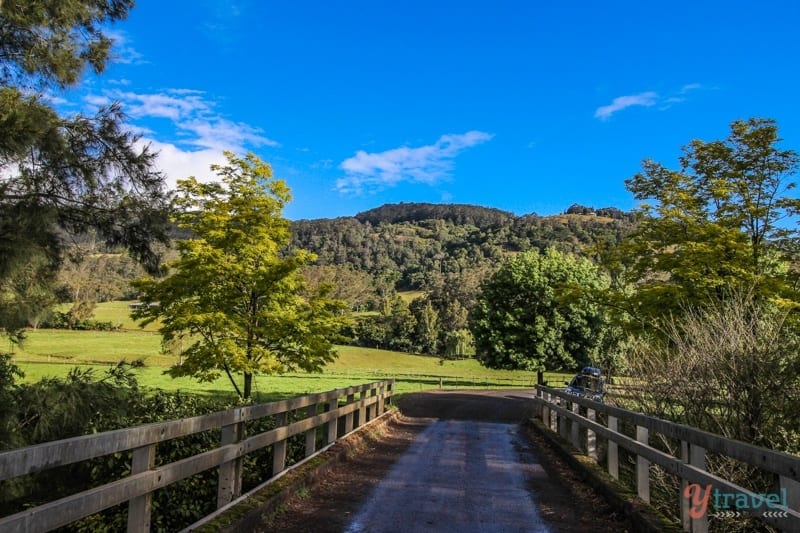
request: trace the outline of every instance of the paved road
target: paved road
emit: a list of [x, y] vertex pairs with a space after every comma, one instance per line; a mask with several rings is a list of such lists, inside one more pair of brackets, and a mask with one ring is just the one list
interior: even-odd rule
[[533, 497], [526, 489], [526, 482], [533, 477], [546, 476], [544, 470], [530, 453], [523, 451], [518, 424], [454, 420], [440, 420], [432, 423], [416, 438], [407, 452], [397, 461], [383, 481], [377, 485], [345, 530], [349, 533], [368, 532], [498, 532], [545, 532], [549, 530], [542, 520]]

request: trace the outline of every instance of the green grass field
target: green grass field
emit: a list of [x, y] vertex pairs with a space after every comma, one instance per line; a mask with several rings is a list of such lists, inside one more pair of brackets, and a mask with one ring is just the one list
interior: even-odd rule
[[[128, 330], [141, 331], [142, 329], [130, 317], [130, 310], [129, 305], [135, 302], [127, 301], [113, 301], [98, 303], [95, 308], [93, 319], [99, 322], [111, 322], [113, 326], [120, 325], [122, 330]], [[57, 311], [65, 312], [69, 311], [71, 304], [62, 304], [56, 307]], [[145, 331], [156, 331], [158, 327], [158, 323], [153, 323], [144, 328]]]
[[[128, 302], [110, 302], [97, 305], [94, 319], [123, 324], [123, 330], [112, 332], [49, 330], [29, 331], [24, 346], [12, 348], [15, 361], [25, 372], [24, 382], [34, 382], [46, 376], [63, 376], [74, 366], [91, 366], [100, 376], [105, 368], [120, 361], [143, 360], [145, 367], [136, 370], [144, 387], [204, 394], [232, 394], [233, 389], [225, 376], [212, 383], [202, 383], [190, 378], [173, 379], [163, 374], [165, 369], [178, 362], [176, 356], [161, 355], [161, 339], [152, 326], [143, 332], [128, 317]], [[270, 399], [323, 391], [381, 379], [396, 378], [396, 393], [438, 388], [441, 380], [443, 388], [494, 388], [531, 387], [535, 378], [532, 372], [491, 370], [483, 367], [474, 359], [443, 361], [434, 357], [347, 346], [339, 346], [339, 357], [319, 374], [289, 374], [277, 376], [256, 376], [254, 388], [259, 399]], [[561, 374], [547, 374], [545, 380], [561, 384], [568, 376]]]

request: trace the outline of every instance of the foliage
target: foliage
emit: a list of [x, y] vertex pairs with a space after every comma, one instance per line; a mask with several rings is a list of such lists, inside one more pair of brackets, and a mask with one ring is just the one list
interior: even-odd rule
[[495, 274], [484, 283], [477, 303], [469, 317], [478, 359], [489, 368], [521, 369], [537, 371], [574, 369], [596, 359], [608, 330], [604, 312], [599, 306], [572, 289], [576, 286], [600, 288], [607, 282], [589, 261], [548, 249], [544, 254], [534, 251], [520, 254], [506, 261]]
[[79, 305], [78, 313], [73, 313], [72, 309], [68, 312], [53, 311], [49, 315], [40, 325], [44, 328], [57, 329], [105, 331], [112, 331], [117, 328], [111, 321], [100, 321], [91, 319], [91, 314], [87, 315], [83, 315]]
[[349, 265], [306, 265], [302, 270], [302, 275], [306, 280], [311, 291], [316, 290], [325, 285], [331, 286], [331, 297], [337, 299], [346, 301], [353, 311], [362, 311], [379, 309], [383, 293], [389, 292], [387, 287], [380, 287], [380, 280], [376, 280], [370, 275], [365, 272], [357, 270]]
[[[800, 405], [800, 342], [793, 317], [797, 310], [764, 301], [753, 292], [736, 291], [729, 294], [724, 300], [701, 308], [688, 309], [678, 318], [667, 320], [661, 336], [636, 344], [628, 355], [631, 388], [626, 391], [627, 400], [624, 406], [653, 416], [705, 430], [732, 439], [797, 455], [800, 451], [800, 420], [797, 415]], [[757, 493], [774, 491], [774, 476], [715, 454], [708, 454], [708, 471]], [[753, 524], [738, 519], [718, 525], [724, 531], [753, 531]], [[664, 485], [673, 496], [679, 489], [679, 479], [668, 476], [655, 478], [655, 485]], [[666, 505], [676, 518], [680, 516], [678, 509]]]
[[788, 194], [795, 184], [787, 179], [797, 170], [798, 156], [794, 151], [780, 149], [777, 125], [773, 120], [754, 118], [732, 122], [730, 135], [723, 141], [692, 140], [683, 150], [679, 170], [671, 170], [652, 160], [643, 161], [643, 171], [627, 181], [626, 185], [636, 198], [647, 202], [639, 210], [641, 221], [636, 232], [607, 257], [607, 263], [619, 273], [620, 286], [635, 289], [627, 294], [618, 294], [615, 302], [640, 323], [648, 327], [686, 308], [702, 307], [725, 298], [732, 288], [750, 289], [763, 296], [795, 299], [794, 278], [788, 266], [797, 231], [792, 219], [800, 206], [800, 202]]
[[482, 228], [490, 226], [499, 226], [507, 223], [515, 217], [512, 213], [496, 209], [470, 205], [456, 204], [401, 203], [399, 204], [387, 204], [358, 214], [354, 217], [361, 222], [368, 222], [374, 225], [385, 223], [418, 222], [428, 220], [440, 220], [457, 225], [470, 225]]
[[16, 380], [24, 377], [24, 373], [12, 360], [10, 355], [0, 353], [0, 450], [10, 449], [18, 446], [21, 442], [16, 425], [15, 398], [17, 390]]
[[[65, 236], [79, 234], [94, 228], [109, 245], [122, 245], [153, 272], [158, 266], [158, 255], [151, 243], [166, 240], [166, 205], [162, 175], [152, 170], [154, 154], [124, 127], [122, 110], [116, 103], [98, 110], [94, 116], [59, 116], [46, 96], [76, 83], [87, 68], [102, 73], [109, 57], [112, 42], [103, 31], [107, 25], [125, 18], [133, 3], [129, 0], [6, 0], [0, 4], [0, 126], [0, 167], [8, 177], [0, 182], [0, 309], [1, 328], [10, 333], [20, 326], [17, 316], [9, 316], [8, 308], [33, 299], [30, 290], [36, 292], [37, 309], [48, 303], [44, 293], [51, 291]], [[38, 280], [36, 284], [28, 283], [23, 293], [16, 292], [19, 279]]]
[[[344, 302], [327, 298], [330, 287], [323, 285], [313, 292], [308, 290], [299, 272], [301, 267], [313, 260], [313, 255], [301, 250], [284, 252], [290, 238], [288, 222], [280, 214], [291, 195], [283, 180], [273, 180], [270, 167], [252, 154], [239, 158], [227, 151], [228, 164], [211, 166], [223, 182], [205, 184], [192, 177], [178, 183], [179, 195], [176, 201], [178, 226], [192, 232], [193, 238], [178, 242], [179, 258], [168, 266], [175, 271], [161, 282], [146, 278], [135, 283], [143, 302], [150, 304], [134, 311], [133, 316], [146, 324], [161, 318], [160, 332], [166, 341], [181, 337], [189, 344], [182, 365], [170, 368], [171, 376], [193, 376], [203, 381], [212, 381], [224, 371], [238, 394], [244, 398], [251, 397], [253, 375], [278, 373], [295, 370], [316, 371], [336, 356], [331, 343], [345, 323]], [[237, 382], [237, 375], [242, 375], [242, 385]]]
[[[138, 381], [126, 365], [116, 365], [99, 378], [93, 370], [73, 368], [64, 378], [47, 378], [33, 384], [13, 385], [13, 374], [19, 375], [18, 371], [4, 356], [0, 361], [0, 393], [3, 397], [4, 428], [10, 428], [13, 444], [5, 431], [0, 439], [4, 445], [22, 446], [147, 423], [182, 419], [231, 408], [230, 404], [175, 392], [157, 391], [149, 395], [139, 388]], [[37, 505], [89, 488], [114, 481], [129, 474], [131, 453], [125, 452], [57, 468], [5, 482], [0, 490], [0, 510], [4, 515], [16, 511], [23, 505]], [[216, 509], [217, 471], [212, 469], [155, 492], [153, 496], [152, 524], [155, 529], [167, 531], [180, 530]], [[159, 443], [156, 454], [159, 464], [170, 463], [215, 448], [219, 445], [219, 431], [210, 431]], [[124, 530], [127, 518], [127, 506], [117, 506], [69, 525], [65, 531]], [[245, 482], [254, 486], [254, 479], [269, 478], [271, 463], [266, 468], [251, 458], [247, 458]], [[252, 430], [263, 431], [275, 426], [272, 420], [266, 420]], [[289, 453], [298, 453], [290, 448]]]
[[92, 239], [87, 239], [85, 243], [71, 245], [65, 251], [66, 257], [59, 270], [56, 285], [56, 292], [61, 302], [77, 302], [81, 301], [104, 302], [115, 300], [133, 299], [135, 294], [130, 285], [131, 281], [143, 276], [145, 271], [128, 254], [118, 251], [107, 251]]
[[633, 226], [625, 216], [599, 216], [600, 211], [609, 215], [615, 214], [607, 208], [597, 210], [598, 216], [569, 215], [546, 217], [531, 215], [516, 217], [508, 213], [475, 206], [418, 204], [409, 203], [381, 207], [355, 216], [332, 219], [295, 221], [292, 225], [292, 245], [316, 253], [318, 265], [348, 265], [355, 270], [369, 273], [375, 280], [392, 279], [398, 290], [431, 290], [439, 284], [442, 278], [480, 273], [496, 269], [507, 255], [514, 252], [555, 247], [565, 252], [580, 253], [599, 242], [617, 243]]

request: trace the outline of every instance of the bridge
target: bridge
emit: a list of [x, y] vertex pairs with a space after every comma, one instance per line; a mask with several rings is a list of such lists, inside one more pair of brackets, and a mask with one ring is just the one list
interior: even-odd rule
[[[707, 531], [721, 520], [752, 517], [782, 531], [800, 531], [800, 457], [761, 448], [541, 386], [533, 390], [423, 393], [403, 396], [399, 402], [403, 415], [387, 408], [393, 398], [393, 382], [389, 380], [196, 417], [80, 437], [0, 453], [0, 482], [112, 454], [130, 453], [130, 472], [118, 480], [0, 518], [0, 531], [50, 531], [117, 505], [127, 505], [127, 531], [150, 531], [153, 495], [159, 490], [201, 472], [216, 471], [216, 511], [186, 529], [202, 531], [282, 530], [349, 531], [581, 531], [662, 530]], [[163, 465], [155, 460], [159, 443], [207, 431], [218, 431], [219, 446]], [[707, 470], [710, 462], [732, 461], [774, 478], [774, 491], [758, 494]], [[680, 521], [668, 522], [649, 505], [661, 496], [650, 492], [655, 473], [676, 478], [674, 501], [680, 502]], [[243, 496], [242, 473], [248, 455], [270, 450], [273, 477]], [[292, 510], [292, 495], [301, 486], [307, 495], [313, 480], [323, 480], [296, 512], [273, 513], [279, 503]], [[305, 458], [287, 469], [287, 448], [300, 442]], [[271, 429], [254, 434], [244, 430], [250, 422], [271, 419]], [[371, 434], [381, 435], [352, 459], [341, 462]], [[340, 499], [327, 509], [316, 505], [332, 495]]]

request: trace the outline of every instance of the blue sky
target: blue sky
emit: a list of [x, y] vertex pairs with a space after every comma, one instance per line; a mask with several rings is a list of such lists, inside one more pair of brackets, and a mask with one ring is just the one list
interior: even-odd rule
[[573, 203], [631, 209], [635, 202], [623, 185], [647, 156], [675, 167], [682, 146], [692, 139], [724, 139], [732, 120], [757, 116], [777, 119], [786, 147], [800, 150], [800, 112], [797, 106], [800, 3], [793, 0], [670, 1], [666, 2], [626, 1], [383, 1], [139, 0], [128, 19], [112, 27], [116, 60], [101, 77], [87, 76], [80, 86], [55, 97], [64, 109], [85, 109], [115, 100], [122, 102], [133, 127], [160, 152], [159, 164], [171, 181], [191, 175], [209, 179], [208, 165], [222, 160], [222, 150], [252, 151], [272, 164], [275, 175], [286, 180], [295, 197], [284, 213], [291, 219], [346, 216], [390, 202], [437, 202], [478, 204], [520, 213], [561, 213]]

